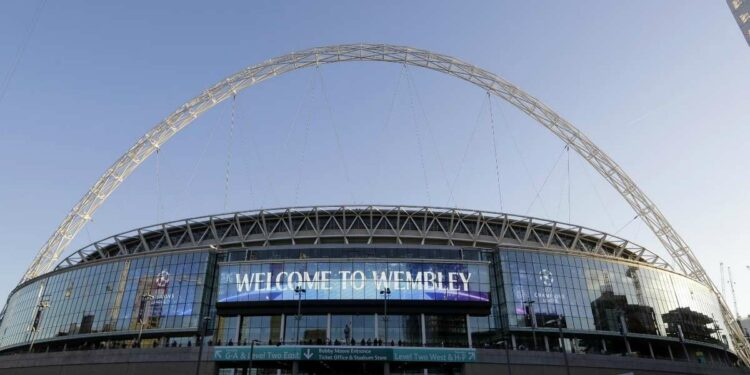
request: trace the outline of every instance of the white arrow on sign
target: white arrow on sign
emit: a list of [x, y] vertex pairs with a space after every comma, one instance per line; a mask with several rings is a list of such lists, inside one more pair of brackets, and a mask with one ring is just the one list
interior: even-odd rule
[[308, 348], [304, 354], [305, 358], [309, 360], [315, 354]]
[[220, 359], [222, 358], [222, 352], [223, 354], [222, 350], [215, 350], [215, 356]]

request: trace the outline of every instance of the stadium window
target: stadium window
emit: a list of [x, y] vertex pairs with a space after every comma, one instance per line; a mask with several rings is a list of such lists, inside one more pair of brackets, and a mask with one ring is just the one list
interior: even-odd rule
[[743, 4], [743, 0], [732, 0], [732, 5], [735, 10], [739, 8]]
[[749, 19], [750, 21], [750, 12], [746, 12], [742, 14], [739, 17], [742, 23], [746, 23]]

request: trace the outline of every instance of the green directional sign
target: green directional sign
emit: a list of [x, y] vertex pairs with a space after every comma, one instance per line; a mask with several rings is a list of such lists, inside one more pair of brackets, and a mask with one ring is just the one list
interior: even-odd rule
[[383, 362], [387, 361], [408, 362], [435, 362], [439, 363], [452, 362], [458, 362], [463, 363], [476, 361], [476, 350], [465, 348], [408, 348], [340, 346], [257, 346], [253, 348], [246, 346], [216, 346], [214, 350], [213, 361], [249, 361], [252, 352], [252, 361], [282, 361], [287, 360], [310, 361], [370, 361]]
[[272, 361], [295, 360], [301, 360], [303, 357], [299, 346], [257, 346], [251, 349], [251, 346], [218, 346], [214, 348], [214, 355], [213, 357], [215, 361], [249, 361], [251, 350], [254, 361]]
[[407, 362], [463, 362], [476, 362], [476, 353], [475, 349], [446, 348], [393, 348], [393, 354], [392, 361]]

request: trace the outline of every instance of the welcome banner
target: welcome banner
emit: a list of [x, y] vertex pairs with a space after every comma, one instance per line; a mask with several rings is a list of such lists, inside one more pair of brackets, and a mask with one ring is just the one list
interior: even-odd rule
[[[355, 299], [383, 299], [387, 292], [388, 299], [403, 300], [445, 300], [489, 302], [489, 286], [488, 265], [477, 263], [401, 263], [369, 262], [365, 263], [347, 262], [301, 262], [297, 263], [263, 263], [228, 265], [220, 265], [218, 303], [233, 302], [294, 300], [298, 298], [324, 300]], [[295, 292], [296, 288], [304, 289], [304, 293]]]

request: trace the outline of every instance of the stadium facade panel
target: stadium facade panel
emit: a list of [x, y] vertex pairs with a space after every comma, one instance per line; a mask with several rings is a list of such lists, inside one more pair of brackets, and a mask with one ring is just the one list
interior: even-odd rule
[[717, 298], [709, 288], [674, 271], [660, 257], [626, 240], [576, 225], [497, 213], [425, 207], [365, 206], [361, 207], [310, 207], [244, 212], [165, 223], [114, 236], [75, 252], [53, 271], [19, 285], [8, 299], [0, 324], [0, 352], [10, 353], [112, 348], [138, 350], [155, 347], [194, 346], [201, 342], [214, 353], [209, 360], [219, 373], [233, 373], [247, 366], [251, 357], [262, 371], [303, 372], [305, 363], [356, 363], [381, 369], [385, 362], [399, 371], [459, 372], [476, 365], [477, 353], [512, 351], [562, 352], [578, 356], [624, 355], [641, 358], [726, 365], [736, 362]]

